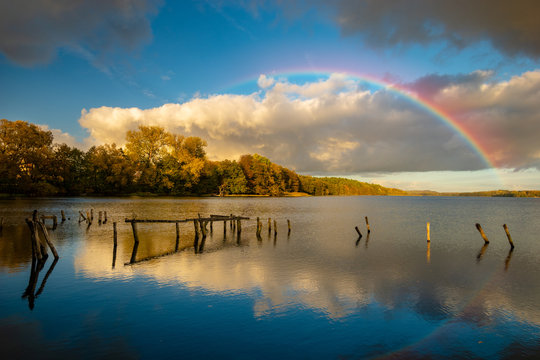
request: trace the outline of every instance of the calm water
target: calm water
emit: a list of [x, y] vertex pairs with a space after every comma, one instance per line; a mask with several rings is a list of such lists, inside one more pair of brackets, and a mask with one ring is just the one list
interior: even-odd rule
[[[6, 218], [0, 241], [0, 340], [3, 358], [153, 358], [157, 357], [259, 359], [294, 358], [310, 359], [407, 358], [540, 358], [540, 199], [408, 197], [313, 197], [309, 198], [159, 199], [57, 199], [0, 201], [0, 217]], [[134, 240], [130, 225], [123, 222], [126, 217], [169, 219], [191, 218], [198, 215], [234, 213], [252, 218], [243, 222], [240, 239], [228, 228], [224, 237], [222, 222], [214, 224], [213, 233], [195, 249], [193, 223], [181, 224], [178, 252], [175, 252], [175, 224], [139, 224], [140, 243], [136, 260], [152, 259], [129, 265]], [[31, 279], [31, 251], [28, 230], [24, 221], [34, 209], [59, 216], [62, 209], [70, 219], [50, 233], [61, 257], [55, 264], [50, 256], [28, 296], [22, 297]], [[78, 211], [94, 209], [94, 225], [78, 224]], [[479, 221], [492, 242], [482, 250], [483, 241], [473, 225]], [[118, 249], [113, 267], [113, 221], [118, 222]], [[502, 224], [507, 223], [517, 248], [511, 253]], [[255, 237], [256, 216], [263, 218], [262, 242]], [[108, 223], [100, 226], [96, 223], [98, 210], [108, 211]], [[268, 218], [277, 219], [278, 234], [267, 234]], [[426, 221], [431, 222], [431, 245], [426, 244]], [[372, 231], [367, 239], [364, 216], [368, 215]], [[359, 227], [364, 235], [359, 242], [354, 226]], [[286, 219], [291, 219], [292, 231], [288, 236]]]

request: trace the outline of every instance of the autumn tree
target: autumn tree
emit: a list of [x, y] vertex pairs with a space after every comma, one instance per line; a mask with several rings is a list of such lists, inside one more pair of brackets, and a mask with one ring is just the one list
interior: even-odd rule
[[53, 153], [52, 148], [53, 135], [50, 131], [46, 131], [33, 124], [30, 124], [24, 121], [9, 121], [3, 118], [0, 122], [0, 184], [2, 191], [10, 193], [19, 192], [41, 195], [54, 194], [57, 190], [50, 184], [51, 176], [51, 162]]
[[124, 153], [122, 149], [117, 148], [115, 144], [108, 145], [94, 146], [86, 153], [85, 160], [85, 165], [87, 174], [86, 179], [87, 191], [103, 194], [119, 194], [132, 190], [133, 179], [135, 174], [135, 169], [134, 165]]

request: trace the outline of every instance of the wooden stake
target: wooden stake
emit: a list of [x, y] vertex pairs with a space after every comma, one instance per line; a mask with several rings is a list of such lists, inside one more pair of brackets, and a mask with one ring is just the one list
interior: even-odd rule
[[50, 239], [45, 225], [41, 222], [37, 222], [37, 223], [40, 228], [42, 232], [46, 242], [51, 250], [55, 258], [56, 259], [60, 258], [53, 244]]
[[98, 214], [98, 224], [101, 225], [102, 223], [102, 211], [99, 211]]
[[134, 242], [138, 244], [139, 242], [139, 240], [137, 230], [137, 225], [136, 227], [137, 223], [136, 222], [132, 222], [131, 225], [132, 225], [132, 229], [134, 238]]
[[238, 235], [241, 234], [241, 220], [239, 219], [237, 219], [237, 233]]
[[176, 234], [175, 243], [175, 251], [178, 251], [179, 241], [179, 237], [180, 233], [179, 228], [179, 222], [175, 223]]
[[225, 219], [223, 222], [223, 232], [225, 238], [226, 235], [226, 230], [227, 222]]
[[289, 219], [287, 219], [288, 229], [288, 233], [292, 232], [291, 231], [291, 224]]
[[64, 222], [66, 221], [65, 213], [64, 210], [61, 210], [61, 221]]
[[426, 226], [427, 236], [427, 242], [430, 242], [430, 222], [427, 222]]
[[480, 224], [478, 223], [476, 223], [476, 227], [477, 229], [480, 233], [482, 237], [486, 244], [490, 243], [489, 242], [489, 241], [482, 228]]
[[505, 231], [510, 245], [512, 250], [514, 249], [514, 244], [513, 242], [507, 226], [508, 225], [504, 224], [503, 227]]
[[103, 224], [107, 223], [108, 219], [107, 216], [107, 211], [104, 211], [104, 219]]
[[358, 230], [358, 226], [355, 226], [355, 229], [361, 239], [362, 235], [359, 229]]
[[118, 246], [117, 245], [117, 223], [115, 222], [113, 222], [113, 239], [114, 247]]
[[198, 238], [199, 236], [198, 221], [199, 220], [193, 220], [194, 227], [195, 233], [195, 238]]
[[369, 223], [368, 218], [369, 217], [365, 216], [365, 220], [367, 229], [367, 232], [370, 233], [370, 227]]
[[257, 217], [257, 223], [256, 232], [257, 236], [260, 236], [260, 219], [261, 218]]

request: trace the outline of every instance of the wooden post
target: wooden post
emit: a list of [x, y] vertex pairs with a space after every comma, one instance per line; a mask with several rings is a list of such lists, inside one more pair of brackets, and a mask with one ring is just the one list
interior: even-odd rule
[[291, 224], [289, 219], [287, 219], [288, 228], [288, 232], [290, 235], [291, 229]]
[[362, 235], [359, 229], [358, 230], [358, 226], [355, 226], [355, 229], [361, 239]]
[[117, 223], [115, 222], [113, 222], [113, 239], [114, 247], [118, 246], [117, 245]]
[[107, 211], [104, 211], [104, 219], [103, 224], [107, 223], [108, 219], [107, 218]]
[[101, 225], [102, 223], [102, 211], [99, 211], [98, 214], [98, 224]]
[[277, 233], [277, 224], [275, 218], [274, 220], [274, 235], [278, 234]]
[[237, 234], [239, 235], [241, 232], [241, 220], [239, 219], [237, 219]]
[[193, 220], [194, 227], [195, 233], [195, 238], [198, 238], [199, 236], [198, 221], [199, 220], [194, 219], [196, 220]]
[[39, 227], [40, 227], [46, 242], [51, 250], [56, 260], [57, 258], [58, 260], [59, 256], [54, 246], [49, 237], [46, 227], [43, 222], [38, 222]]
[[476, 223], [476, 227], [477, 229], [480, 233], [482, 237], [485, 242], [486, 245], [487, 243], [488, 245], [489, 241], [482, 228], [480, 224], [478, 223]]
[[29, 228], [31, 237], [30, 238], [31, 242], [32, 254], [33, 261], [35, 259], [41, 260], [42, 259], [41, 252], [37, 243], [37, 240], [35, 234], [35, 230], [33, 221], [29, 219], [26, 219], [26, 222]]
[[65, 213], [64, 210], [61, 210], [61, 221], [64, 222], [66, 221]]
[[138, 244], [139, 242], [139, 240], [137, 230], [137, 223], [134, 221], [131, 222], [134, 239], [134, 242]]
[[226, 230], [227, 222], [225, 219], [223, 222], [223, 232], [225, 238], [226, 235]]
[[268, 232], [270, 235], [271, 231], [271, 218], [268, 218]]
[[213, 233], [213, 221], [210, 221], [210, 232]]
[[430, 242], [430, 222], [427, 222], [426, 226], [427, 236], [427, 242]]
[[179, 234], [180, 236], [179, 228], [179, 224], [177, 221], [175, 224], [176, 231], [175, 246], [175, 251], [178, 251], [179, 241]]
[[259, 236], [260, 236], [260, 219], [261, 218], [257, 217], [257, 222], [256, 235]]
[[505, 231], [510, 245], [512, 250], [514, 249], [514, 244], [513, 242], [507, 226], [508, 225], [504, 224], [503, 227]]
[[369, 223], [368, 218], [369, 217], [365, 216], [365, 219], [367, 230], [368, 235], [370, 232], [370, 227]]
[[58, 224], [57, 223], [57, 216], [55, 215], [53, 215], [53, 226], [52, 230], [55, 230], [56, 229]]
[[38, 230], [38, 225], [37, 225], [39, 221], [38, 214], [37, 210], [34, 210], [33, 213], [32, 220], [33, 230], [35, 234], [36, 243], [42, 258], [48, 257], [46, 245], [43, 240], [39, 237]]
[[233, 220], [234, 222], [233, 218], [233, 214], [230, 214], [230, 218], [231, 218], [229, 223], [231, 231], [233, 228]]

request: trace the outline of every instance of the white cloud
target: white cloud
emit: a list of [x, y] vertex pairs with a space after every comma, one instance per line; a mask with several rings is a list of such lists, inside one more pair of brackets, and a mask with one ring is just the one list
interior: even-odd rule
[[275, 79], [271, 77], [267, 77], [266, 75], [262, 74], [261, 74], [258, 79], [257, 83], [259, 87], [263, 89], [267, 88], [271, 86], [275, 83]]
[[43, 130], [46, 131], [51, 131], [52, 135], [53, 135], [54, 143], [59, 144], [65, 144], [71, 147], [84, 148], [83, 144], [79, 143], [73, 136], [68, 133], [61, 131], [63, 130], [56, 129], [52, 129], [47, 125], [42, 125], [38, 124], [37, 126]]
[[[343, 74], [334, 74], [326, 79], [299, 85], [281, 79], [261, 91], [248, 95], [225, 94], [194, 98], [182, 104], [168, 104], [150, 109], [101, 107], [83, 111], [79, 123], [90, 132], [89, 144], [109, 143], [124, 144], [126, 131], [135, 129], [140, 125], [157, 125], [173, 132], [202, 137], [208, 141], [208, 152], [211, 159], [236, 158], [242, 154], [258, 152], [276, 162], [303, 172], [319, 173], [348, 174], [363, 172], [482, 170], [486, 166], [482, 159], [462, 137], [435, 116], [395, 92], [385, 89], [370, 91], [361, 88], [357, 81]], [[473, 74], [458, 79], [438, 80], [436, 90], [432, 94], [431, 101], [454, 114], [464, 126], [490, 150], [494, 159], [505, 167], [529, 167], [540, 166], [540, 144], [535, 137], [540, 131], [540, 105], [534, 101], [539, 98], [540, 71], [527, 73], [505, 82], [490, 83], [487, 74]], [[268, 78], [260, 76], [259, 81], [268, 86]], [[423, 83], [426, 87], [431, 80]]]

